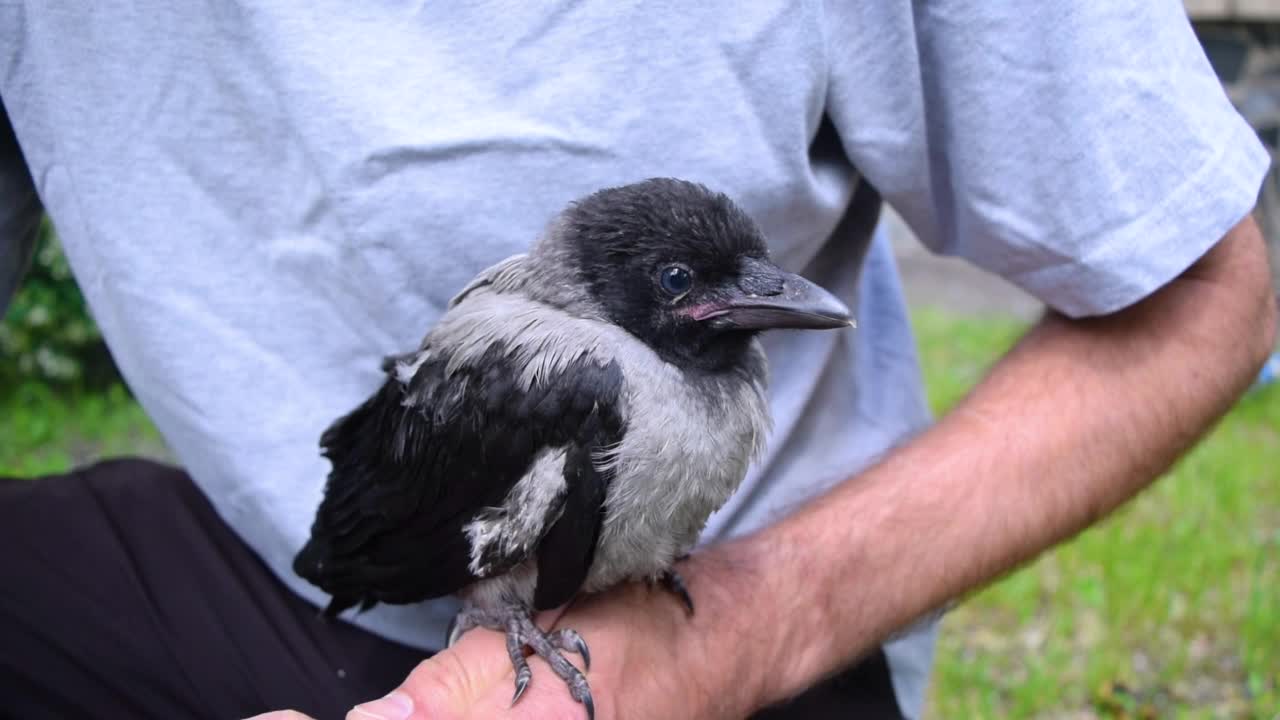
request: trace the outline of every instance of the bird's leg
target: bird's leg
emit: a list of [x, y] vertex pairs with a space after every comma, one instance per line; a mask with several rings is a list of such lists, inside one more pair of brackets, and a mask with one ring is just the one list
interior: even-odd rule
[[678, 572], [673, 569], [666, 569], [662, 575], [660, 581], [665, 589], [675, 595], [682, 601], [686, 608], [689, 616], [694, 615], [694, 605], [690, 594], [682, 578]]
[[528, 647], [545, 660], [558, 677], [566, 684], [572, 697], [585, 707], [589, 720], [594, 720], [594, 704], [587, 681], [581, 672], [561, 654], [561, 650], [574, 652], [582, 656], [585, 668], [590, 669], [590, 656], [588, 648], [582, 637], [574, 630], [562, 629], [546, 634], [536, 626], [528, 609], [514, 604], [495, 610], [483, 610], [472, 607], [466, 608], [455, 617], [450, 630], [450, 644], [468, 630], [479, 626], [506, 633], [506, 647], [515, 672], [515, 690], [511, 704], [519, 700], [531, 680], [532, 673], [524, 654], [524, 647]]

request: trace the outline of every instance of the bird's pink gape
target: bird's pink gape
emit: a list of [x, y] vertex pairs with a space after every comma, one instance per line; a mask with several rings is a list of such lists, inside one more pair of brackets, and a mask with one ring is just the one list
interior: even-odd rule
[[723, 314], [727, 310], [724, 306], [718, 303], [710, 302], [705, 302], [678, 309], [676, 313], [690, 318], [696, 321], [702, 321]]

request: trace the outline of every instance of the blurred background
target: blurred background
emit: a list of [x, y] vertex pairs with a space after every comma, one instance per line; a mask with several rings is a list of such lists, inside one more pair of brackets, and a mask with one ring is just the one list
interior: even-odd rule
[[[1113, 517], [968, 600], [944, 620], [929, 708], [929, 718], [1280, 718], [1280, 380], [1279, 355], [1222, 424], [1155, 487]], [[0, 476], [30, 476], [59, 472], [100, 457], [127, 454], [173, 459], [159, 435], [121, 382], [59, 248], [55, 230], [47, 221], [24, 280], [0, 324]], [[962, 263], [929, 255], [890, 211], [889, 221], [912, 312], [931, 403], [936, 413], [946, 412], [1039, 314], [1039, 304], [1009, 284]], [[1274, 154], [1280, 141], [1280, 0], [1187, 0], [1187, 6], [1203, 44], [1232, 99]], [[1260, 217], [1271, 251], [1273, 276], [1280, 287], [1280, 176], [1274, 168], [1260, 195]]]

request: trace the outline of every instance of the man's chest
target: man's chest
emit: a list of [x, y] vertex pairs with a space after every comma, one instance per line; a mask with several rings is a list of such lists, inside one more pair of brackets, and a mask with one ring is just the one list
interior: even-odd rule
[[[722, 2], [694, 4], [609, 2], [517, 3], [234, 3], [158, 5], [137, 0], [127, 4], [56, 6], [33, 1], [1, 9], [0, 88], [45, 201], [54, 218], [79, 217], [103, 252], [165, 245], [173, 250], [156, 269], [181, 269], [185, 261], [232, 266], [239, 272], [306, 273], [303, 284], [346, 285], [357, 303], [404, 323], [419, 323], [483, 267], [526, 248], [557, 208], [593, 190], [661, 174], [695, 180], [731, 194], [762, 223], [776, 250], [812, 254], [841, 208], [831, 202], [831, 172], [814, 173], [811, 145], [826, 106], [827, 58], [819, 3], [802, 0], [776, 7]], [[65, 222], [65, 243], [90, 242]], [[397, 336], [420, 332], [418, 326], [392, 329]], [[43, 181], [51, 175], [68, 179], [55, 187]]]

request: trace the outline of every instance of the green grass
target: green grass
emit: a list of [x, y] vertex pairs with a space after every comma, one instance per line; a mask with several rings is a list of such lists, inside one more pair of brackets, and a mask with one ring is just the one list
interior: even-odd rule
[[[1280, 718], [1280, 384], [1245, 398], [1211, 436], [1153, 488], [1105, 522], [968, 600], [945, 619], [930, 702], [932, 718], [1110, 717]], [[121, 386], [104, 393], [59, 395], [29, 384], [0, 398], [0, 475], [31, 475], [62, 471], [94, 457], [141, 451], [151, 453], [162, 446], [154, 428]], [[990, 364], [1024, 330], [1020, 324], [998, 320], [960, 319], [935, 312], [918, 312], [914, 318], [932, 406], [941, 413], [968, 390]]]
[[62, 472], [93, 458], [131, 454], [157, 455], [163, 453], [163, 442], [151, 422], [122, 385], [115, 384], [100, 392], [55, 392], [40, 384], [26, 382], [0, 395], [0, 477], [27, 477]]
[[[1247, 395], [1211, 435], [1153, 487], [1110, 518], [966, 601], [944, 620], [930, 700], [931, 718], [1064, 717], [1280, 718], [1280, 384]], [[953, 405], [1024, 328], [1009, 321], [958, 319], [934, 312], [918, 312], [914, 318], [931, 404], [938, 414]]]

